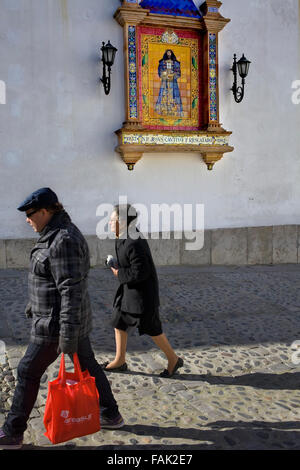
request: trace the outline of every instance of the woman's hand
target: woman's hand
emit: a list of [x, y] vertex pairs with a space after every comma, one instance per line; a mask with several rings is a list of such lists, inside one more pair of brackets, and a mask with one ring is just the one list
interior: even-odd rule
[[115, 277], [118, 277], [118, 269], [116, 269], [112, 267], [111, 268], [111, 269]]

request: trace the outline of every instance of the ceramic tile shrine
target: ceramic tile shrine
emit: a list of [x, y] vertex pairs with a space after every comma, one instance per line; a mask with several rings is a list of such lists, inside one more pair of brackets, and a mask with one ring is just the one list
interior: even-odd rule
[[130, 171], [145, 152], [153, 153], [166, 152], [199, 152], [210, 171], [213, 167], [214, 163], [221, 159], [224, 154], [233, 150], [229, 143], [230, 131], [226, 131], [219, 122], [219, 113], [218, 90], [219, 85], [218, 54], [219, 33], [230, 20], [223, 17], [219, 11], [222, 2], [215, 0], [206, 0], [198, 10], [192, 0], [155, 0], [127, 1], [122, 2], [114, 16], [124, 30], [124, 42], [126, 89], [126, 118], [122, 128], [116, 131], [119, 140], [117, 149]]

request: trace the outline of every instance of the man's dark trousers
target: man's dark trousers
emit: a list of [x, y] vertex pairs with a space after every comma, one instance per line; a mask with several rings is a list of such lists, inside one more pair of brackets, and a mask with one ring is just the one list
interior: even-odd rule
[[[50, 364], [56, 360], [58, 356], [57, 348], [59, 344], [54, 342], [49, 344], [40, 344], [30, 343], [24, 356], [21, 360], [18, 367], [17, 385], [15, 391], [11, 408], [3, 427], [4, 432], [8, 436], [22, 436], [27, 427], [27, 422], [36, 401], [40, 384], [40, 379]], [[82, 370], [88, 370], [91, 376], [95, 377], [96, 381], [96, 385], [99, 392], [101, 408], [105, 409], [105, 415], [112, 418], [118, 415], [118, 407], [113, 395], [107, 378], [101, 367], [96, 360], [88, 336], [86, 338], [79, 340], [78, 349], [77, 353]]]

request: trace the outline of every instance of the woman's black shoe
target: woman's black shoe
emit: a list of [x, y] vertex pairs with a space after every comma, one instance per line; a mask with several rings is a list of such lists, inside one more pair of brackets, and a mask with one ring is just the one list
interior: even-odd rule
[[109, 363], [109, 361], [105, 362], [106, 363], [101, 364], [102, 369], [107, 372], [122, 372], [127, 371], [128, 367], [126, 362], [120, 366], [119, 367], [111, 368], [106, 368]]
[[182, 358], [178, 358], [177, 362], [174, 367], [173, 371], [170, 373], [166, 368], [161, 374], [160, 372], [160, 377], [167, 378], [169, 378], [173, 376], [178, 369], [179, 368], [183, 366], [183, 360]]

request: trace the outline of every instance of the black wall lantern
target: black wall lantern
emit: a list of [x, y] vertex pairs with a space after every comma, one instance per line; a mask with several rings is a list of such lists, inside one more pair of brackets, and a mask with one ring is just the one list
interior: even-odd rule
[[[236, 102], [239, 103], [241, 102], [244, 96], [244, 92], [245, 78], [246, 78], [248, 74], [249, 68], [251, 62], [247, 60], [243, 54], [239, 61], [236, 61], [236, 54], [234, 54], [234, 60], [233, 65], [231, 69], [233, 71], [234, 79], [233, 85], [231, 89], [233, 93]], [[241, 86], [237, 86], [237, 70], [242, 80], [242, 84]]]
[[103, 74], [101, 79], [100, 79], [103, 84], [105, 93], [107, 95], [109, 94], [111, 86], [111, 68], [114, 62], [117, 49], [109, 43], [111, 42], [109, 40], [106, 46], [104, 42], [101, 44], [103, 44], [101, 48], [102, 53], [102, 57], [101, 59], [103, 63]]

